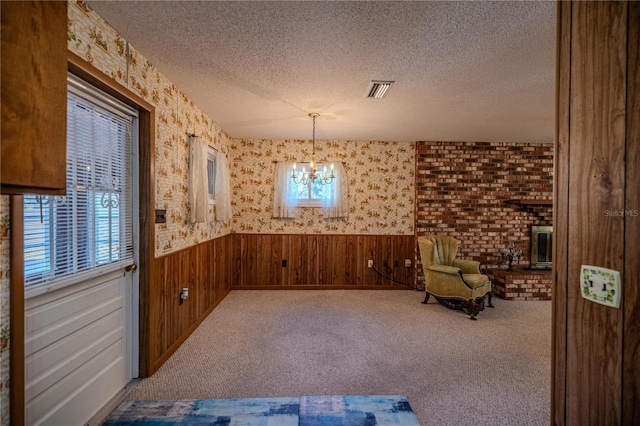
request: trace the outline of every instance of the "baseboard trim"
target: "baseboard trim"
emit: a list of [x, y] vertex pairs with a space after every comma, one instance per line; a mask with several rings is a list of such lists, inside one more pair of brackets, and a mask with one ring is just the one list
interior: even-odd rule
[[413, 290], [412, 288], [395, 285], [290, 285], [286, 286], [278, 285], [258, 285], [254, 286], [240, 285], [236, 285], [231, 288], [233, 290], [346, 290], [344, 289], [353, 290]]

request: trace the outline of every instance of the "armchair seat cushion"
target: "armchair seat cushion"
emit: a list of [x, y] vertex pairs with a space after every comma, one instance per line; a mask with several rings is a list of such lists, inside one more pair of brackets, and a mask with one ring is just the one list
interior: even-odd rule
[[466, 283], [474, 289], [490, 283], [487, 275], [479, 274], [463, 274], [463, 278]]

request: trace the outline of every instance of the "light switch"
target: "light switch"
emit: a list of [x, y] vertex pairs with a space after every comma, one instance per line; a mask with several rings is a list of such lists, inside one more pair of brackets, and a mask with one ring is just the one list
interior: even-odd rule
[[621, 299], [622, 288], [620, 282], [620, 275], [619, 271], [588, 265], [582, 265], [581, 270], [581, 290], [583, 298], [597, 303], [616, 308], [619, 308]]

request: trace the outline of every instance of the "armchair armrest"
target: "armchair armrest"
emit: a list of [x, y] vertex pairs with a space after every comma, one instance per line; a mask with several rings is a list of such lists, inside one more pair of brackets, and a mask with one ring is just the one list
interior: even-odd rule
[[461, 269], [464, 274], [480, 274], [480, 262], [471, 260], [456, 259], [453, 261], [453, 265]]
[[438, 272], [450, 274], [455, 275], [459, 275], [460, 271], [461, 270], [457, 267], [444, 265], [434, 264], [433, 264], [426, 268], [427, 269], [434, 272]]
[[428, 267], [424, 268], [425, 276], [427, 271], [431, 272], [448, 274], [444, 278], [444, 283], [445, 281], [447, 286], [457, 286], [455, 285], [463, 286], [470, 290], [474, 289], [464, 280], [463, 271], [459, 268], [455, 266], [451, 266], [435, 264], [433, 264]]

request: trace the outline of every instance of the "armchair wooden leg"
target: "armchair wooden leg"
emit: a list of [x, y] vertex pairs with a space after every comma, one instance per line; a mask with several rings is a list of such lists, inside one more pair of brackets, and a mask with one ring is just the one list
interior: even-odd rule
[[492, 292], [489, 292], [488, 295], [488, 307], [493, 308], [494, 308], [494, 305], [492, 303]]
[[425, 298], [423, 302], [420, 303], [424, 304], [428, 304], [427, 303], [430, 297], [430, 293], [429, 293], [425, 291], [426, 295], [425, 293]]
[[477, 320], [477, 318], [475, 316], [475, 300], [473, 299], [469, 299], [467, 303], [468, 309], [470, 315], [470, 319], [473, 320]]

